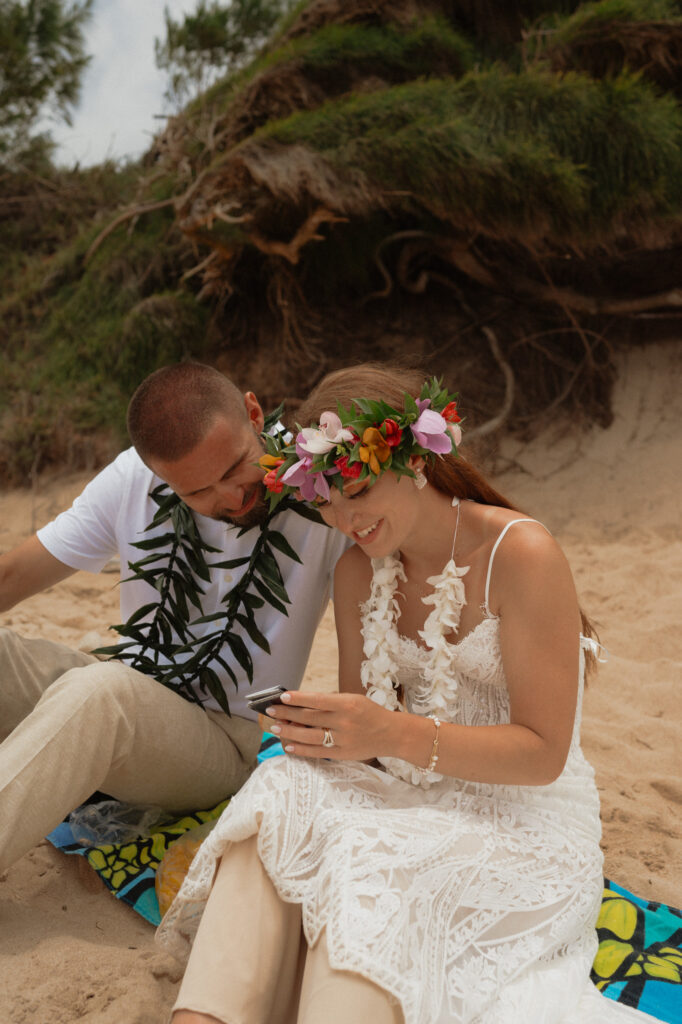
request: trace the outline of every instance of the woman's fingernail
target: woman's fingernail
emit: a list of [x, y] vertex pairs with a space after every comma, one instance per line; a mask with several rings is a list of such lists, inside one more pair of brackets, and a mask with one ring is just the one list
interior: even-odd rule
[[291, 700], [291, 696], [289, 693], [285, 693], [281, 695], [280, 700], [285, 703], [289, 703]]
[[279, 725], [272, 725], [270, 728], [270, 732], [274, 734], [280, 734], [283, 728]]
[[285, 752], [290, 753], [294, 752], [295, 749], [293, 745], [288, 745], [284, 747]]
[[267, 715], [272, 717], [276, 717], [274, 709], [270, 706], [266, 709], [266, 713]]

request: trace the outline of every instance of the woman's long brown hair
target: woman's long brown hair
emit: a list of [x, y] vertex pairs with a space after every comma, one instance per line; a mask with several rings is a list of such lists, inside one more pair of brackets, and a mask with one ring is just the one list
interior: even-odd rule
[[[404, 410], [404, 400], [406, 393], [417, 399], [428, 374], [421, 370], [387, 366], [371, 363], [364, 363], [331, 372], [324, 377], [297, 409], [294, 418], [303, 427], [318, 423], [323, 412], [336, 410], [338, 403], [349, 410], [357, 397], [386, 402], [397, 410]], [[425, 465], [424, 471], [429, 483], [446, 496], [472, 500], [479, 503], [519, 511], [518, 507], [498, 491], [472, 462], [461, 455], [448, 454], [436, 457]], [[583, 636], [596, 637], [595, 631], [585, 613], [580, 609]], [[586, 666], [591, 672], [596, 660], [591, 652], [586, 651]]]

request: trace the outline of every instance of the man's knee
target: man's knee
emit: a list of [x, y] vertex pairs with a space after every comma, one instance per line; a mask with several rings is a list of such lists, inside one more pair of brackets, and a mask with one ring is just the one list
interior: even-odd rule
[[97, 661], [86, 665], [70, 668], [54, 681], [44, 694], [40, 703], [57, 699], [61, 701], [96, 704], [110, 707], [113, 712], [118, 708], [127, 709], [139, 701], [147, 685], [159, 685], [152, 680], [126, 665], [115, 661], [101, 662]]

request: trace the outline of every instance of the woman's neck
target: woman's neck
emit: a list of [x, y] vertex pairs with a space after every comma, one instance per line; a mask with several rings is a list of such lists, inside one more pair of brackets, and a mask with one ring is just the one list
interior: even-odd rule
[[[422, 493], [423, 506], [415, 526], [400, 548], [400, 557], [408, 577], [429, 576], [440, 572], [452, 555], [453, 543], [458, 517], [458, 506], [453, 506], [451, 497], [429, 486]], [[459, 515], [459, 525], [458, 532], [461, 537], [467, 502], [463, 502]]]

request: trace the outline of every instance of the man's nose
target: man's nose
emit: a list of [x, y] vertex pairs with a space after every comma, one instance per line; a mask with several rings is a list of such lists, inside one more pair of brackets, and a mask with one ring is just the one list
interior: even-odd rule
[[243, 485], [226, 481], [222, 481], [218, 486], [218, 495], [221, 503], [230, 509], [235, 511], [243, 506], [245, 498], [245, 489]]

